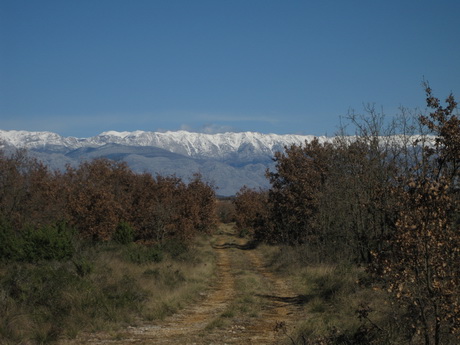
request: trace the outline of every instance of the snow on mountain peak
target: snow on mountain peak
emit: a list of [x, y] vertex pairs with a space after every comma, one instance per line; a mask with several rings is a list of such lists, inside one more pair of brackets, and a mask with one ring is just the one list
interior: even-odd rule
[[[82, 161], [102, 157], [124, 160], [135, 172], [148, 172], [152, 174], [169, 175], [173, 174], [181, 178], [188, 179], [196, 172], [202, 173], [204, 178], [217, 187], [220, 195], [235, 195], [243, 185], [253, 188], [268, 188], [268, 182], [265, 176], [266, 169], [273, 165], [272, 156], [278, 151], [283, 151], [284, 147], [312, 140], [314, 136], [266, 134], [254, 132], [233, 132], [213, 134], [182, 131], [156, 132], [141, 131], [121, 132], [110, 130], [89, 138], [64, 137], [52, 132], [36, 132], [0, 130], [0, 149], [5, 148], [5, 153], [12, 152], [11, 148], [23, 148], [30, 149], [30, 154], [43, 162], [52, 169], [61, 170], [69, 166], [77, 166]], [[332, 140], [331, 138], [321, 137], [320, 141]]]
[[63, 137], [55, 133], [51, 132], [44, 131], [38, 132], [32, 132], [20, 130], [11, 130], [7, 131], [3, 130], [0, 130], [0, 147], [3, 145], [11, 146], [19, 148], [38, 148], [50, 145], [64, 146], [72, 148], [80, 146], [81, 139], [76, 138], [72, 137]]
[[[188, 132], [184, 131], [152, 132], [146, 131], [120, 132], [111, 130], [89, 138], [64, 137], [52, 132], [42, 132], [10, 131], [0, 130], [0, 143], [10, 146], [35, 149], [51, 145], [65, 147], [70, 150], [83, 147], [96, 147], [108, 144], [118, 144], [128, 146], [150, 146], [165, 149], [175, 153], [201, 158], [225, 158], [237, 152], [248, 152], [248, 154], [263, 155], [273, 155], [275, 151], [282, 150], [286, 145], [297, 144], [312, 140], [315, 136], [266, 134], [255, 132], [233, 132], [213, 134]], [[329, 140], [321, 136], [320, 141]]]

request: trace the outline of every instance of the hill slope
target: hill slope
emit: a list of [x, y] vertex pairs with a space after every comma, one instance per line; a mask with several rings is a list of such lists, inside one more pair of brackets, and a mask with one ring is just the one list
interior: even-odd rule
[[[144, 131], [124, 132], [108, 131], [89, 138], [64, 137], [51, 132], [5, 131], [0, 129], [0, 144], [6, 152], [18, 148], [27, 148], [31, 155], [42, 161], [53, 169], [64, 169], [66, 164], [75, 165], [84, 160], [102, 157], [118, 161], [125, 161], [135, 172], [149, 172], [153, 174], [174, 175], [186, 179], [199, 171], [207, 181], [218, 187], [217, 193], [223, 195], [233, 195], [244, 185], [256, 188], [267, 188], [267, 182], [264, 176], [266, 169], [272, 166], [272, 158], [275, 152], [283, 150], [287, 146], [312, 140], [314, 136], [264, 134], [252, 132], [207, 134], [182, 131], [161, 133]], [[331, 138], [319, 137], [320, 141], [327, 141]]]

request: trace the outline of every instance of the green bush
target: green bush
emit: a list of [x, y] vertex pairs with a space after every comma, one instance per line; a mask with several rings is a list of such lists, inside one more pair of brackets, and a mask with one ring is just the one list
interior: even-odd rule
[[112, 240], [117, 243], [122, 244], [128, 244], [134, 241], [134, 230], [132, 226], [128, 223], [124, 222], [121, 222], [117, 227], [112, 237]]
[[159, 247], [155, 246], [150, 246], [138, 245], [133, 243], [126, 247], [124, 251], [124, 258], [128, 261], [137, 264], [144, 264], [154, 262], [158, 262], [162, 261], [163, 257], [162, 251]]
[[189, 251], [189, 247], [182, 241], [175, 239], [169, 239], [164, 242], [161, 246], [162, 250], [167, 253], [173, 258], [180, 261], [181, 260], [187, 260], [187, 255], [186, 255]]
[[43, 261], [37, 265], [20, 262], [9, 264], [2, 267], [4, 272], [0, 275], [0, 344], [46, 344], [55, 343], [59, 338], [74, 335], [84, 328], [105, 322], [115, 322], [128, 319], [142, 310], [145, 301], [148, 297], [148, 293], [142, 289], [138, 282], [134, 277], [126, 275], [118, 279], [113, 279], [106, 270], [98, 271], [97, 279], [87, 276], [76, 275], [74, 269], [70, 263], [48, 262]]
[[4, 219], [0, 219], [0, 260], [5, 261], [15, 261], [19, 260], [24, 257], [23, 248], [24, 250], [24, 241], [23, 237], [18, 235], [13, 229], [11, 225], [6, 221]]
[[65, 260], [71, 258], [74, 253], [74, 236], [72, 230], [62, 224], [43, 226], [38, 228], [26, 227], [20, 231], [15, 231], [6, 221], [0, 221], [0, 260], [7, 261], [17, 261], [34, 262], [42, 260]]
[[61, 300], [61, 294], [66, 286], [76, 286], [80, 279], [65, 267], [61, 266], [48, 265], [42, 266], [25, 266], [19, 264], [13, 269], [9, 270], [2, 283], [3, 287], [14, 300], [21, 302], [25, 302], [36, 307], [43, 306], [47, 306], [53, 308], [58, 308]]
[[44, 226], [37, 229], [30, 228], [25, 231], [24, 236], [25, 238], [24, 259], [29, 262], [33, 262], [41, 260], [65, 260], [71, 258], [74, 253], [74, 245], [73, 240], [74, 236], [72, 230], [63, 224]]
[[[76, 307], [72, 297], [76, 295], [76, 291], [84, 291], [86, 284], [63, 265], [47, 264], [43, 266], [30, 265], [22, 263], [10, 265], [5, 275], [0, 280], [0, 288], [4, 293], [4, 300], [8, 302], [11, 312], [7, 309], [0, 327], [0, 334], [4, 334], [5, 338], [12, 340], [18, 336], [23, 340], [27, 339], [36, 340], [32, 343], [46, 344], [57, 340], [58, 336], [65, 331], [70, 315]], [[8, 328], [26, 327], [23, 325], [29, 325], [19, 334], [8, 332]], [[16, 318], [18, 313], [22, 314], [25, 324]], [[13, 343], [23, 343], [18, 341]]]

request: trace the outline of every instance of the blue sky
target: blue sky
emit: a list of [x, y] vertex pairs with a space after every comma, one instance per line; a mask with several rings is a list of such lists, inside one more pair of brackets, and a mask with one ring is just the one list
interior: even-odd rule
[[134, 130], [255, 131], [267, 133], [334, 134], [339, 124], [339, 118], [352, 109], [361, 112], [365, 103], [375, 103], [391, 117], [399, 107], [424, 107], [423, 77], [429, 81], [437, 96], [444, 98], [451, 92], [460, 100], [460, 0], [343, 1], [241, 0], [55, 0], [0, 0], [0, 129], [45, 130], [78, 137], [92, 136], [107, 130], [130, 131]]

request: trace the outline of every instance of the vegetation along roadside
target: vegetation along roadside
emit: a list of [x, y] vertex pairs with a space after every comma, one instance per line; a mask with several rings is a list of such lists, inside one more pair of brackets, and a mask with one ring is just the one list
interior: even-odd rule
[[[180, 339], [205, 344], [225, 339], [226, 343], [334, 345], [343, 344], [402, 344], [449, 345], [458, 343], [460, 334], [460, 175], [460, 121], [456, 102], [451, 94], [443, 104], [425, 82], [427, 111], [423, 113], [402, 110], [399, 118], [390, 121], [370, 106], [364, 115], [349, 113], [349, 120], [356, 133], [349, 135], [344, 129], [333, 142], [321, 143], [317, 140], [289, 147], [274, 156], [275, 168], [266, 174], [271, 186], [267, 191], [243, 187], [233, 200], [217, 200], [214, 189], [197, 175], [187, 183], [173, 176], [167, 177], [133, 173], [125, 164], [106, 160], [95, 160], [61, 172], [51, 172], [41, 163], [28, 158], [25, 151], [0, 158], [0, 340], [6, 344], [44, 344], [83, 339], [85, 334], [108, 334], [112, 342], [123, 342], [125, 329], [150, 323], [143, 335], [134, 335], [141, 345], [151, 343], [162, 329], [165, 344]], [[219, 221], [228, 225], [216, 227]]]

